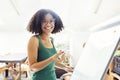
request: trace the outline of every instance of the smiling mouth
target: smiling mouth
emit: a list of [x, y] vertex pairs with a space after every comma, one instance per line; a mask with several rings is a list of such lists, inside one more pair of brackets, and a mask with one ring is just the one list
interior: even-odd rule
[[46, 29], [51, 29], [51, 27], [47, 27]]
[[46, 27], [47, 31], [48, 30], [52, 29], [52, 27]]

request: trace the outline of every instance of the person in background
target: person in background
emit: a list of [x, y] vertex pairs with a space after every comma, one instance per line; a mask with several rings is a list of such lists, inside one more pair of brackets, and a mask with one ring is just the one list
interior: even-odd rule
[[61, 19], [56, 13], [49, 9], [41, 9], [39, 10], [34, 14], [29, 23], [27, 27], [27, 30], [33, 34], [29, 40], [28, 45], [28, 63], [31, 70], [35, 72], [33, 73], [32, 77], [32, 80], [56, 80], [56, 76], [54, 67], [55, 65], [55, 64], [63, 68], [70, 70], [72, 70], [73, 69], [69, 66], [65, 65], [61, 63], [64, 59], [64, 51], [60, 50], [61, 51], [56, 51], [54, 44], [54, 41], [52, 37], [49, 36], [52, 34], [54, 34], [59, 32], [63, 30], [64, 27]]
[[71, 76], [72, 76], [72, 72], [70, 72], [63, 74], [60, 78], [60, 80], [70, 80]]

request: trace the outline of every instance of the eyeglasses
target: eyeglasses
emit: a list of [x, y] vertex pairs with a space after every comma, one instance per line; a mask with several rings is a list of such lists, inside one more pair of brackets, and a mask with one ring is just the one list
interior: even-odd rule
[[46, 24], [45, 25], [49, 23], [50, 24], [51, 24], [55, 23], [55, 19], [52, 19], [48, 20], [42, 20], [42, 24]]

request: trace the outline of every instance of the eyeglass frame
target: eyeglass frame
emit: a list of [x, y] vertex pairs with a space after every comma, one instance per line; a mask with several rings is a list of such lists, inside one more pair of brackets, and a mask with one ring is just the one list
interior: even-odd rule
[[52, 19], [48, 20], [50, 21], [46, 20], [42, 20], [41, 23], [47, 25], [48, 23], [51, 24], [55, 23], [55, 19], [54, 18]]

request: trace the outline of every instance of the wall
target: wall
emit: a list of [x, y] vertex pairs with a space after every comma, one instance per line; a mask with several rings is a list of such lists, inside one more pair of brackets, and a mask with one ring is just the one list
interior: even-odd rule
[[8, 32], [2, 31], [4, 32], [0, 32], [0, 54], [9, 53], [26, 53], [27, 51], [27, 46], [28, 40], [29, 38], [28, 33], [22, 32]]

